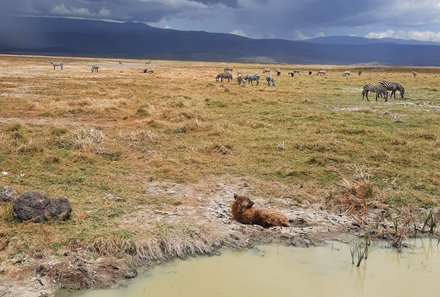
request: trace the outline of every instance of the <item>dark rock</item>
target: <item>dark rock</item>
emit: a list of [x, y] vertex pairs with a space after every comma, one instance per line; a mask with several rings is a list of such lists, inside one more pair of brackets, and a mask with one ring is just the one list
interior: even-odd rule
[[50, 201], [46, 208], [46, 213], [48, 213], [50, 217], [50, 218], [54, 218], [62, 220], [66, 220], [70, 219], [70, 217], [72, 210], [69, 200], [66, 198], [59, 198], [61, 199], [56, 199], [50, 200]]
[[0, 202], [10, 202], [14, 200], [18, 195], [18, 194], [13, 188], [9, 187], [4, 187], [4, 188], [0, 190]]
[[65, 220], [69, 219], [72, 211], [70, 203], [67, 198], [51, 199], [37, 192], [26, 192], [15, 201], [13, 205], [13, 214], [16, 219], [23, 221], [43, 222], [52, 219], [56, 219]]

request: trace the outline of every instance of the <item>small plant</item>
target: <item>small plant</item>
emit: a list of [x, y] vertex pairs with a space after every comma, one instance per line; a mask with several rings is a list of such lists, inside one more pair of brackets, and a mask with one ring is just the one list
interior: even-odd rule
[[285, 143], [283, 140], [282, 142], [277, 144], [277, 149], [280, 150], [284, 150], [285, 148]]
[[434, 233], [434, 229], [436, 228], [437, 224], [437, 220], [433, 213], [433, 209], [431, 209], [428, 214], [424, 222], [421, 232], [424, 233], [426, 227], [429, 227], [429, 232], [432, 236]]
[[82, 150], [87, 151], [98, 153], [102, 152], [103, 149], [104, 133], [100, 130], [93, 128], [88, 129], [83, 127], [77, 130], [74, 135], [74, 143], [76, 147]]
[[371, 244], [371, 238], [368, 232], [368, 235], [353, 240], [350, 245], [350, 252], [353, 266], [355, 264], [358, 268], [363, 260], [367, 260], [369, 251], [369, 248]]

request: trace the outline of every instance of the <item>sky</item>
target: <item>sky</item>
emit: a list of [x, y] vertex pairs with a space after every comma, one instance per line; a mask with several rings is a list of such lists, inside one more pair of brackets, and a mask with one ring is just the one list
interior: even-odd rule
[[0, 0], [0, 19], [9, 16], [39, 16], [68, 17], [122, 21], [134, 21], [143, 22], [156, 27], [185, 30], [231, 33], [252, 38], [277, 38], [293, 40], [301, 40], [315, 37], [345, 35], [378, 38], [388, 37], [440, 42], [440, 0], [262, 0], [100, 0]]

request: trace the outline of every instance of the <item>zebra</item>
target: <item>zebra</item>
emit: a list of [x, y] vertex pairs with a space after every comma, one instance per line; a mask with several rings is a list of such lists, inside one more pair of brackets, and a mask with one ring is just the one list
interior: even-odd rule
[[63, 62], [59, 61], [52, 61], [51, 63], [53, 66], [54, 71], [56, 68], [56, 67], [60, 67], [61, 70], [63, 70]]
[[343, 75], [344, 77], [352, 75], [351, 74], [351, 72], [349, 71], [344, 71]]
[[263, 70], [263, 74], [266, 73], [270, 73], [271, 69], [270, 68], [266, 68]]
[[266, 80], [268, 84], [268, 86], [271, 86], [275, 87], [275, 81], [272, 76], [272, 74], [271, 76], [270, 74], [266, 76]]
[[393, 82], [382, 81], [378, 82], [385, 87], [387, 91], [391, 91], [390, 98], [394, 95], [394, 99], [396, 99], [396, 94], [395, 96], [397, 89], [400, 93], [400, 95], [403, 100], [405, 91], [404, 87], [401, 84]]
[[100, 67], [96, 65], [92, 65], [91, 70], [92, 74], [94, 72], [98, 72], [99, 68]]
[[232, 72], [233, 70], [233, 68], [229, 67], [225, 67], [224, 70], [224, 72]]
[[325, 77], [326, 73], [326, 70], [320, 69], [317, 73], [318, 77], [320, 75], [324, 75]]
[[365, 96], [368, 101], [369, 101], [368, 97], [368, 93], [371, 92], [376, 93], [376, 101], [378, 101], [378, 97], [383, 95], [386, 103], [388, 100], [388, 94], [387, 90], [383, 85], [379, 84], [380, 85], [374, 85], [368, 84], [363, 86], [362, 95], [364, 100]]
[[227, 79], [229, 84], [229, 82], [230, 82], [233, 78], [232, 74], [228, 72], [224, 72], [217, 74], [216, 79], [217, 83], [220, 79], [221, 82], [223, 82], [223, 79]]
[[413, 71], [412, 74], [414, 78], [417, 76], [417, 72], [415, 71]]
[[246, 75], [244, 78], [244, 80], [248, 82], [248, 85], [250, 82], [253, 87], [253, 81], [257, 81], [256, 82], [257, 87], [259, 84], [260, 75], [256, 74], [249, 74], [251, 75]]
[[276, 69], [275, 71], [277, 76], [280, 76], [281, 74], [281, 70], [280, 69]]

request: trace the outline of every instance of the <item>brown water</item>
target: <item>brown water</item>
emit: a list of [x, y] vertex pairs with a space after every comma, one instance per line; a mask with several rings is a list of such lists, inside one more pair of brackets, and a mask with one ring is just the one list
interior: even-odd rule
[[241, 296], [264, 297], [293, 296], [316, 297], [349, 297], [360, 296], [364, 297], [393, 296], [405, 297], [424, 296], [440, 296], [440, 249], [437, 245], [437, 241], [419, 240], [410, 243], [414, 248], [405, 249], [401, 254], [390, 248], [377, 247], [370, 253], [369, 259], [358, 268], [352, 266], [348, 244], [333, 243], [323, 247], [301, 248], [278, 246], [264, 246], [247, 251], [223, 251], [221, 256], [192, 258], [188, 260], [179, 260], [160, 266], [141, 276], [126, 287], [112, 290], [99, 290], [82, 293], [70, 294], [64, 296], [99, 297], [142, 297], [146, 296], [187, 297], [210, 297], [219, 296], [230, 297]]

